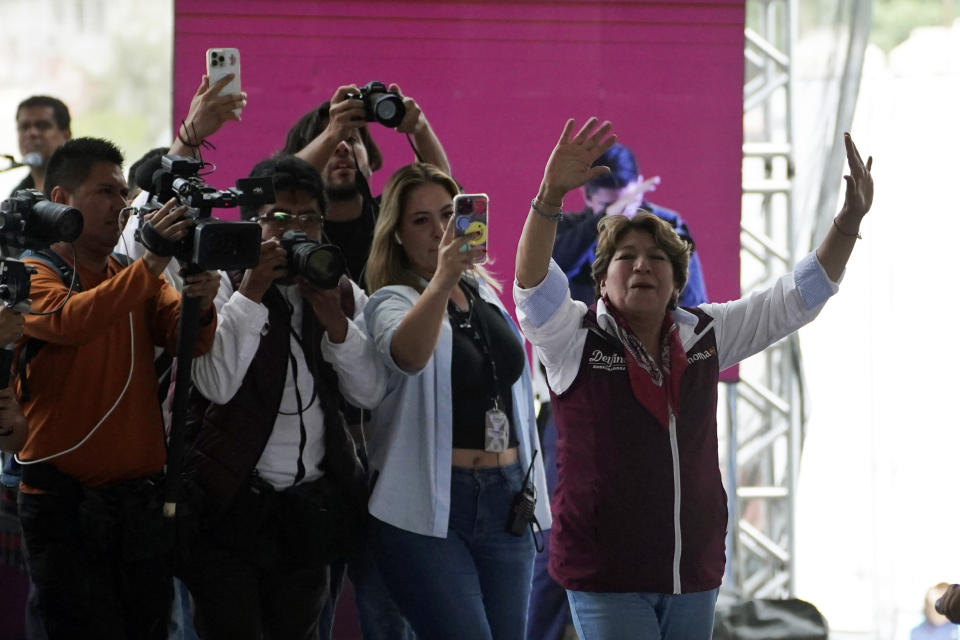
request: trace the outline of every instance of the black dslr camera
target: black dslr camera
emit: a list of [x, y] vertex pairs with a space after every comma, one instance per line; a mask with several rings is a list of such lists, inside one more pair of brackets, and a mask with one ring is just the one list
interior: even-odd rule
[[[258, 264], [261, 234], [259, 225], [254, 222], [228, 222], [211, 217], [212, 208], [226, 208], [249, 205], [255, 207], [275, 201], [272, 178], [247, 178], [238, 180], [235, 187], [220, 191], [205, 183], [198, 174], [205, 164], [201, 161], [168, 154], [157, 162], [147, 163], [138, 170], [136, 180], [139, 187], [155, 195], [150, 205], [140, 210], [141, 224], [137, 238], [150, 250], [158, 255], [175, 257], [181, 262], [203, 270], [228, 270], [249, 268]], [[143, 219], [145, 214], [156, 210], [171, 198], [176, 198], [179, 204], [189, 207], [188, 214], [196, 219], [196, 225], [181, 241], [171, 242], [160, 235]]]
[[359, 99], [363, 101], [365, 109], [365, 121], [370, 122], [376, 121], [385, 126], [393, 128], [398, 126], [404, 118], [406, 112], [402, 97], [394, 93], [388, 91], [384, 83], [377, 81], [372, 81], [360, 88], [359, 93], [349, 93], [346, 97], [350, 99]]
[[309, 238], [305, 233], [296, 231], [286, 231], [281, 237], [280, 241], [281, 245], [287, 252], [287, 269], [290, 277], [299, 275], [314, 286], [320, 289], [332, 289], [337, 287], [340, 279], [346, 272], [346, 262], [341, 250], [336, 245], [328, 244], [322, 244]]
[[[72, 242], [78, 238], [83, 228], [82, 214], [77, 209], [49, 201], [39, 190], [25, 189], [16, 192], [9, 198], [0, 203], [0, 254], [5, 256], [11, 247], [18, 249], [43, 249], [56, 242]], [[16, 306], [29, 298], [31, 267], [16, 259], [4, 257], [0, 261], [0, 302], [19, 311], [30, 311]]]

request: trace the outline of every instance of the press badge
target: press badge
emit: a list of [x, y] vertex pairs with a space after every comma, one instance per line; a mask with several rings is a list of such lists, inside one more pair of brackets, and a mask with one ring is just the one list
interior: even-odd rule
[[507, 416], [503, 411], [498, 408], [493, 408], [486, 411], [485, 416], [485, 444], [484, 449], [487, 452], [498, 453], [504, 452], [508, 447], [509, 433], [509, 421]]

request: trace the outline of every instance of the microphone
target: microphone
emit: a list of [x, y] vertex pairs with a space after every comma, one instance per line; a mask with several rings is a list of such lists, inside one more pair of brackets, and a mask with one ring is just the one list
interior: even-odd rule
[[31, 152], [24, 155], [24, 156], [21, 162], [21, 166], [29, 166], [35, 168], [43, 166], [44, 163], [43, 158], [40, 153], [36, 152]]
[[19, 162], [16, 161], [14, 156], [6, 154], [0, 155], [2, 157], [10, 161], [10, 166], [0, 169], [0, 171], [5, 171], [27, 166], [34, 168], [42, 167], [44, 163], [43, 158], [38, 152], [30, 152], [23, 156], [22, 160]]
[[154, 175], [162, 166], [162, 156], [155, 156], [145, 161], [140, 165], [135, 173], [134, 180], [137, 186], [144, 191], [156, 196], [154, 184]]

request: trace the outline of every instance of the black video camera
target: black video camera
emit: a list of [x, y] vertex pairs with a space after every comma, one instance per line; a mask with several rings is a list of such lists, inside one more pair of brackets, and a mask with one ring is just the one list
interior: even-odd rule
[[[249, 268], [258, 264], [261, 235], [260, 226], [254, 222], [236, 222], [222, 221], [210, 216], [211, 209], [241, 206], [258, 206], [275, 201], [272, 178], [247, 178], [238, 180], [235, 187], [220, 191], [205, 183], [198, 174], [205, 164], [201, 161], [177, 156], [166, 155], [158, 162], [145, 164], [137, 173], [137, 185], [155, 196], [150, 206], [140, 209], [141, 223], [137, 238], [145, 247], [158, 255], [175, 257], [181, 262], [203, 270], [228, 270]], [[145, 214], [156, 210], [172, 197], [180, 204], [189, 207], [188, 214], [196, 219], [196, 225], [181, 241], [171, 242], [160, 235], [143, 219]]]
[[385, 126], [393, 128], [399, 126], [405, 116], [406, 112], [402, 97], [388, 90], [384, 83], [377, 81], [372, 81], [360, 88], [359, 93], [350, 93], [345, 96], [350, 99], [358, 99], [363, 101], [365, 110], [365, 121], [370, 122], [376, 121]]
[[341, 278], [346, 272], [346, 263], [342, 251], [336, 245], [328, 244], [322, 244], [309, 238], [305, 233], [298, 231], [286, 231], [280, 238], [281, 246], [287, 251], [287, 269], [290, 277], [301, 275], [307, 282], [320, 289], [331, 289], [336, 288]]
[[[83, 228], [82, 214], [75, 208], [50, 201], [39, 191], [32, 189], [23, 189], [16, 192], [9, 198], [0, 203], [0, 248], [5, 255], [11, 246], [17, 249], [43, 249], [56, 242], [72, 242], [80, 236]], [[29, 299], [30, 275], [36, 271], [17, 259], [3, 257], [0, 261], [0, 302], [19, 311], [29, 311], [16, 306]]]

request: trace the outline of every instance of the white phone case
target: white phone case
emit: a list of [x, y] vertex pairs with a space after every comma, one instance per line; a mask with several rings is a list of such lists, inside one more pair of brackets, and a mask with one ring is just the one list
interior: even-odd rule
[[[225, 76], [232, 73], [235, 77], [220, 91], [220, 95], [241, 94], [240, 56], [237, 48], [212, 48], [207, 50], [205, 55], [206, 63], [206, 71], [209, 78], [209, 85], [213, 85]], [[235, 109], [233, 113], [240, 115], [240, 109]]]

